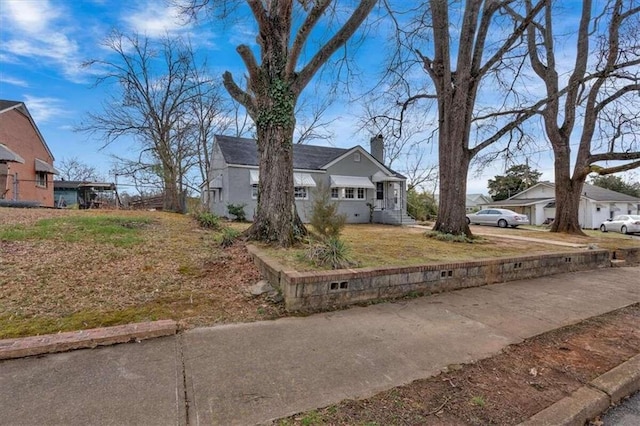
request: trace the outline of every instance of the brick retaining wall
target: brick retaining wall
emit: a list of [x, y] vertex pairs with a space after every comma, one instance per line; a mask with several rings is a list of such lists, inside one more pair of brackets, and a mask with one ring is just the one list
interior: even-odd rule
[[636, 248], [616, 249], [613, 253], [613, 259], [620, 260], [624, 260], [626, 266], [640, 265], [640, 247]]
[[[613, 254], [607, 250], [593, 250], [471, 261], [466, 262], [434, 264], [404, 267], [387, 267], [305, 272], [286, 270], [275, 260], [266, 256], [257, 247], [250, 246], [249, 250], [263, 275], [274, 287], [280, 289], [284, 297], [287, 311], [315, 311], [331, 307], [343, 306], [380, 299], [401, 297], [412, 293], [429, 294], [469, 287], [569, 272], [609, 267]], [[624, 253], [627, 257], [640, 256], [640, 250]]]

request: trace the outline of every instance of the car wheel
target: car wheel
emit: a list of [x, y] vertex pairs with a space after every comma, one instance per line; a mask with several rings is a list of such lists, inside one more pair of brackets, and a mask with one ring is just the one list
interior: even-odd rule
[[623, 225], [621, 228], [621, 233], [623, 234], [627, 234], [627, 227]]
[[603, 223], [600, 227], [600, 231], [603, 232], [607, 232], [606, 228], [604, 224]]
[[508, 225], [507, 221], [503, 219], [500, 219], [498, 222], [498, 226], [501, 228], [506, 228]]
[[471, 222], [469, 218], [467, 216], [466, 221], [467, 225], [470, 225], [470, 221]]

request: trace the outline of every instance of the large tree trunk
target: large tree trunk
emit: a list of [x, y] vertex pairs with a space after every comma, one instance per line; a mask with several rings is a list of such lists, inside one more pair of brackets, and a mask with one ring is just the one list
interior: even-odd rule
[[440, 191], [438, 215], [433, 230], [443, 233], [472, 236], [466, 221], [466, 195], [468, 170], [470, 161], [468, 151], [459, 144], [443, 143], [443, 138], [460, 137], [459, 132], [455, 130], [448, 132], [442, 127], [440, 131], [439, 155], [440, 167], [439, 166]]
[[180, 200], [180, 195], [176, 184], [171, 180], [165, 180], [165, 187], [163, 203], [163, 210], [173, 212], [182, 212], [182, 208]]
[[294, 242], [307, 233], [306, 229], [299, 218], [296, 210], [293, 189], [293, 128], [286, 128], [278, 126], [259, 126], [257, 130], [259, 170], [260, 175], [257, 212], [253, 224], [244, 234], [251, 239], [263, 241], [274, 242], [283, 247], [291, 246]]
[[176, 174], [171, 171], [171, 166], [164, 165], [163, 168], [164, 191], [163, 210], [167, 211], [184, 213], [183, 204], [181, 201], [181, 195], [180, 190], [177, 184]]
[[554, 150], [555, 158], [554, 162], [555, 180], [555, 189], [556, 211], [554, 221], [551, 228], [551, 232], [559, 232], [582, 235], [586, 235], [582, 232], [579, 220], [579, 212], [580, 200], [584, 181], [584, 177], [578, 176], [575, 172], [573, 178], [570, 176], [569, 153], [564, 144], [557, 144], [558, 148]]

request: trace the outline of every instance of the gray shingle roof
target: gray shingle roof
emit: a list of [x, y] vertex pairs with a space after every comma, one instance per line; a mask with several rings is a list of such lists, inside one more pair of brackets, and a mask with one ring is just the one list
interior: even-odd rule
[[4, 111], [4, 110], [12, 107], [21, 103], [22, 102], [16, 101], [6, 100], [0, 99], [0, 111]]
[[[221, 150], [227, 164], [254, 166], [258, 166], [257, 149], [256, 141], [253, 139], [216, 135], [215, 139]], [[294, 169], [318, 170], [323, 166], [344, 154], [348, 149], [308, 145], [294, 144], [293, 149], [293, 165]]]
[[640, 202], [640, 199], [632, 196], [614, 191], [609, 189], [603, 188], [585, 183], [583, 188], [583, 192], [587, 197], [592, 199], [596, 201], [628, 202], [635, 203]]

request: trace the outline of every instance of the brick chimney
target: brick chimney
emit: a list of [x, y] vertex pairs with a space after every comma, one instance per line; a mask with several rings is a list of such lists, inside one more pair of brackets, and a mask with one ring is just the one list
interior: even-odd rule
[[373, 157], [381, 163], [384, 164], [384, 144], [383, 137], [380, 133], [370, 139], [370, 152]]

